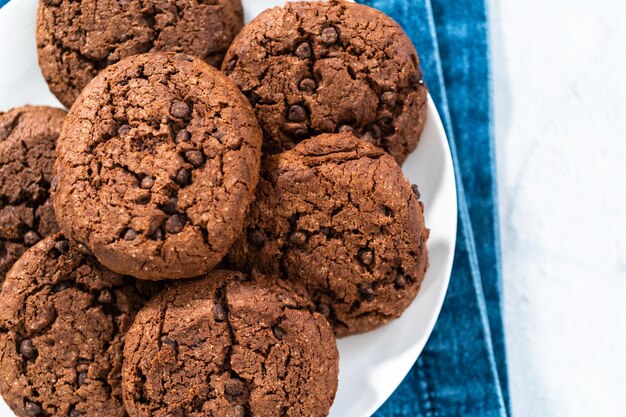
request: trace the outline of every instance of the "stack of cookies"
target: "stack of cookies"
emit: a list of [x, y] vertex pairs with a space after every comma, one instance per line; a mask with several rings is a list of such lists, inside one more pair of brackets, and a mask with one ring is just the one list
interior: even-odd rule
[[70, 112], [42, 107], [24, 107], [0, 114], [0, 277], [4, 282], [0, 296], [0, 392], [17, 416], [246, 417], [315, 417], [328, 415], [338, 385], [338, 354], [335, 338], [371, 331], [400, 316], [416, 296], [428, 267], [424, 210], [418, 190], [404, 178], [400, 165], [417, 146], [425, 121], [427, 95], [414, 46], [396, 23], [375, 9], [342, 1], [290, 3], [263, 13], [244, 29], [240, 0], [184, 1], [45, 0], [39, 6], [37, 41], [42, 71], [52, 90]]

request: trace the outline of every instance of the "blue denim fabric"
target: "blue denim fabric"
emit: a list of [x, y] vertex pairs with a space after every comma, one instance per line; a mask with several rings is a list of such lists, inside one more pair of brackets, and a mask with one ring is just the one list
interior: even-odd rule
[[1, 7], [8, 3], [9, 0], [0, 0], [0, 8], [3, 8]]
[[[488, 312], [482, 285], [492, 285], [494, 281], [485, 281], [481, 276], [470, 213], [470, 207], [464, 189], [465, 164], [461, 165], [455, 139], [455, 128], [468, 128], [469, 120], [465, 119], [465, 124], [453, 123], [453, 118], [466, 116], [468, 107], [477, 104], [456, 96], [451, 106], [447, 100], [451, 93], [458, 94], [460, 81], [452, 92], [447, 91], [443, 76], [456, 76], [449, 72], [444, 73], [438, 44], [452, 41], [446, 37], [447, 32], [441, 32], [444, 40], [439, 40], [430, 0], [360, 0], [365, 4], [378, 8], [391, 16], [402, 25], [415, 44], [419, 52], [426, 82], [442, 117], [448, 134], [456, 171], [459, 203], [459, 227], [454, 267], [450, 286], [442, 312], [434, 331], [424, 351], [402, 385], [377, 413], [376, 417], [457, 416], [503, 416], [507, 414], [494, 353]], [[488, 90], [486, 95], [479, 96], [486, 111], [475, 122], [486, 137], [481, 146], [476, 142], [474, 152], [491, 152], [489, 85], [487, 77], [478, 87]], [[498, 258], [496, 231], [494, 227], [492, 233], [486, 237], [490, 243], [481, 245], [480, 250]], [[499, 277], [499, 271], [491, 264], [483, 262], [491, 277]], [[495, 223], [494, 201], [492, 198], [490, 212], [492, 227]], [[486, 48], [482, 53], [483, 67], [487, 67]], [[490, 162], [488, 174], [491, 179], [495, 173]], [[448, 52], [458, 46], [450, 42], [446, 47]], [[495, 328], [497, 336], [502, 334], [501, 325]], [[496, 322], [501, 324], [501, 316], [498, 308]], [[496, 280], [495, 293], [500, 294]], [[503, 339], [497, 343], [502, 347]], [[458, 65], [455, 70], [462, 72]]]
[[495, 152], [491, 119], [492, 115], [490, 81], [488, 26], [486, 6], [484, 0], [431, 0], [438, 42], [452, 125], [457, 141], [457, 150], [471, 221], [476, 238], [475, 242], [492, 336], [494, 352], [505, 403], [510, 411], [504, 332], [501, 299], [501, 269], [495, 159]]

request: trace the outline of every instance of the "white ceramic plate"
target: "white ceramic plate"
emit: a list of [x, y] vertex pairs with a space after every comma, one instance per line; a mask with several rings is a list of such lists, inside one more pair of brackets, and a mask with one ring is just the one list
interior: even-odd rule
[[[340, 382], [336, 400], [331, 411], [330, 417], [367, 417], [374, 413], [394, 391], [409, 371], [423, 348], [433, 328], [441, 308], [449, 282], [455, 246], [457, 219], [457, 203], [453, 167], [445, 133], [434, 103], [429, 99], [428, 119], [419, 147], [404, 164], [404, 172], [411, 182], [419, 185], [426, 210], [426, 224], [432, 230], [428, 244], [430, 265], [423, 287], [415, 301], [401, 318], [378, 330], [367, 334], [346, 338], [339, 341], [340, 361]], [[35, 34], [35, 21], [37, 0], [13, 0], [0, 10], [0, 112], [23, 104], [61, 105], [49, 91], [37, 65]], [[243, 0], [247, 22], [267, 7], [282, 4], [285, 0]], [[0, 416], [8, 417], [13, 415], [4, 402], [0, 401]]]

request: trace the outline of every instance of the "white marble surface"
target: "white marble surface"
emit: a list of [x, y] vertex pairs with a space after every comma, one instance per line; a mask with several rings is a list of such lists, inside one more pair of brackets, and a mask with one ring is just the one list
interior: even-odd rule
[[490, 6], [494, 69], [497, 151], [499, 168], [506, 325], [514, 416], [626, 416], [626, 23], [626, 2], [619, 0], [491, 0]]

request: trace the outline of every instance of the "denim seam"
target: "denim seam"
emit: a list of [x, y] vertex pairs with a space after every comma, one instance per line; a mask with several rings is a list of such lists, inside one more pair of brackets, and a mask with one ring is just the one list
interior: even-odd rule
[[[493, 69], [491, 65], [487, 65], [487, 75], [489, 90], [488, 110], [491, 120], [489, 128], [489, 148], [491, 164], [491, 169], [493, 177], [491, 194], [494, 200], [494, 204], [492, 204], [494, 223], [493, 221], [494, 235], [495, 261], [498, 280], [498, 289], [501, 296], [499, 300], [502, 319], [502, 333], [506, 341], [506, 328], [504, 325], [504, 297], [502, 273], [501, 227], [500, 222], [499, 199], [498, 174], [497, 154], [495, 136], [494, 86], [493, 79]], [[486, 41], [487, 54], [489, 62], [493, 62], [493, 51], [491, 41], [490, 10], [487, 2], [483, 1], [485, 13]], [[506, 410], [511, 414], [510, 393], [504, 397]], [[507, 378], [507, 381], [503, 381], [507, 387], [510, 387], [508, 379], [508, 371], [499, 377]]]
[[[493, 176], [492, 188], [491, 192], [493, 196], [495, 204], [493, 204], [495, 248], [496, 254], [496, 266], [500, 293], [503, 294], [501, 251], [500, 229], [499, 194], [497, 168], [495, 134], [495, 124], [492, 122], [489, 127], [489, 148], [491, 163], [491, 169], [494, 175]], [[493, 71], [491, 65], [487, 65], [487, 74], [489, 89], [489, 94], [488, 111], [492, 121], [495, 121], [495, 117], [493, 101], [494, 94]], [[490, 38], [491, 31], [489, 23], [490, 19], [488, 4], [487, 6], [486, 2], [484, 7], [485, 11], [487, 43], [487, 54], [490, 62], [493, 62], [493, 53]], [[501, 310], [503, 310], [502, 297], [500, 303]]]
[[432, 387], [433, 384], [430, 383], [430, 374], [427, 370], [428, 366], [424, 357], [424, 355], [420, 355], [417, 362], [417, 370], [420, 388], [420, 396], [422, 401], [420, 408], [422, 408], [424, 413], [424, 417], [436, 417], [440, 414], [436, 411], [433, 400], [434, 398]]

